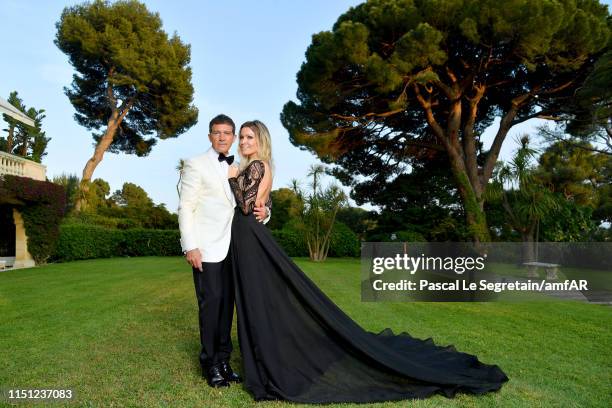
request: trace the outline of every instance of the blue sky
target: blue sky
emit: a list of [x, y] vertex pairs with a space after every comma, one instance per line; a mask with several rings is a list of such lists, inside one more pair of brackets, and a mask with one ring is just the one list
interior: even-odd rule
[[[176, 211], [178, 200], [175, 186], [178, 178], [176, 169], [179, 159], [196, 155], [208, 149], [207, 128], [209, 120], [218, 113], [227, 113], [238, 123], [258, 118], [268, 125], [272, 134], [275, 169], [274, 189], [287, 186], [292, 178], [304, 179], [309, 166], [317, 161], [314, 156], [291, 145], [287, 132], [281, 125], [279, 116], [283, 106], [289, 99], [295, 99], [296, 85], [295, 76], [304, 59], [304, 53], [314, 33], [330, 29], [338, 16], [361, 1], [338, 0], [260, 1], [145, 1], [149, 10], [159, 12], [166, 32], [177, 32], [184, 42], [191, 44], [193, 83], [195, 90], [194, 104], [199, 108], [199, 123], [177, 138], [158, 142], [149, 156], [142, 158], [130, 155], [106, 153], [93, 178], [103, 178], [109, 182], [113, 191], [120, 188], [124, 182], [133, 182], [143, 187], [156, 203], [165, 203], [170, 211]], [[27, 106], [46, 109], [43, 128], [51, 139], [44, 160], [49, 178], [64, 173], [74, 173], [80, 176], [85, 163], [93, 153], [93, 140], [89, 132], [73, 120], [74, 111], [62, 89], [70, 84], [73, 71], [65, 56], [53, 43], [56, 23], [64, 7], [78, 2], [3, 0], [0, 9], [0, 37], [2, 41], [2, 62], [0, 66], [0, 95], [6, 99], [11, 91], [17, 90]], [[515, 146], [511, 140], [522, 133], [533, 129], [534, 120], [511, 130], [500, 158], [508, 158]], [[491, 131], [484, 138], [486, 147], [491, 144]], [[0, 118], [2, 130], [5, 124]]]

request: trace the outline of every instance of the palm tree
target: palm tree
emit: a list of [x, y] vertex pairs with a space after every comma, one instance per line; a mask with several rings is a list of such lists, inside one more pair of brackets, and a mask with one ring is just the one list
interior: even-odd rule
[[[541, 220], [552, 212], [560, 208], [558, 197], [538, 181], [536, 170], [532, 164], [532, 160], [539, 152], [529, 146], [530, 140], [528, 135], [524, 135], [519, 139], [520, 146], [516, 151], [514, 156], [509, 163], [498, 163], [493, 180], [489, 187], [487, 196], [488, 200], [501, 199], [501, 204], [509, 218], [509, 223], [521, 236], [523, 243], [523, 262], [530, 262], [536, 260], [535, 248], [534, 244], [539, 238], [537, 229]], [[507, 184], [510, 189], [504, 189]]]
[[337, 185], [333, 184], [323, 188], [320, 179], [327, 169], [322, 165], [311, 165], [307, 176], [312, 177], [311, 189], [309, 193], [303, 191], [296, 180], [292, 180], [292, 188], [296, 194], [304, 203], [302, 218], [302, 225], [309, 253], [310, 259], [314, 261], [324, 261], [327, 257], [331, 241], [331, 235], [339, 209], [345, 206], [347, 198], [344, 192]]

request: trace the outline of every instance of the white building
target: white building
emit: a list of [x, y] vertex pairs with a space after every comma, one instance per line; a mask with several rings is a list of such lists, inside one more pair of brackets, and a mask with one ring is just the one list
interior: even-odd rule
[[[22, 203], [12, 202], [10, 197], [0, 197], [0, 269], [7, 267], [19, 268], [35, 266], [35, 262], [28, 251], [27, 238], [22, 217], [14, 206]], [[0, 177], [4, 175], [14, 175], [42, 181], [46, 181], [46, 166], [40, 164], [27, 159], [0, 151]], [[35, 126], [32, 120], [0, 97], [0, 113], [5, 114], [30, 126]]]

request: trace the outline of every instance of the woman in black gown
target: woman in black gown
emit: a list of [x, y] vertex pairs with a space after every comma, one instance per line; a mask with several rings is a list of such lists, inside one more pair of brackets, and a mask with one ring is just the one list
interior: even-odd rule
[[482, 364], [475, 356], [459, 352], [452, 346], [444, 347], [436, 346], [430, 339], [420, 340], [403, 333], [396, 335], [388, 328], [377, 334], [364, 330], [332, 302], [292, 261], [275, 241], [267, 228], [256, 220], [252, 213], [254, 204], [264, 202], [270, 208], [271, 171], [269, 166], [271, 155], [269, 132], [263, 123], [255, 121], [243, 124], [240, 130], [239, 149], [242, 161], [240, 170], [231, 168], [229, 182], [238, 203], [232, 225], [232, 250], [238, 324], [238, 337], [243, 360], [246, 387], [256, 400], [281, 399], [304, 403], [369, 402], [422, 398], [438, 393], [452, 398], [457, 392], [480, 394], [499, 389], [508, 378], [498, 366]]

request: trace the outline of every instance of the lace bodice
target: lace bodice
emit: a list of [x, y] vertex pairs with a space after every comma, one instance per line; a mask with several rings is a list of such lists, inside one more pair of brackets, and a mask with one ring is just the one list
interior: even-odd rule
[[[257, 197], [258, 188], [265, 172], [265, 167], [263, 162], [259, 160], [255, 160], [248, 165], [237, 177], [229, 178], [228, 180], [232, 191], [236, 199], [237, 205], [245, 215], [252, 213]], [[269, 196], [265, 205], [271, 210], [272, 204], [270, 197]]]

